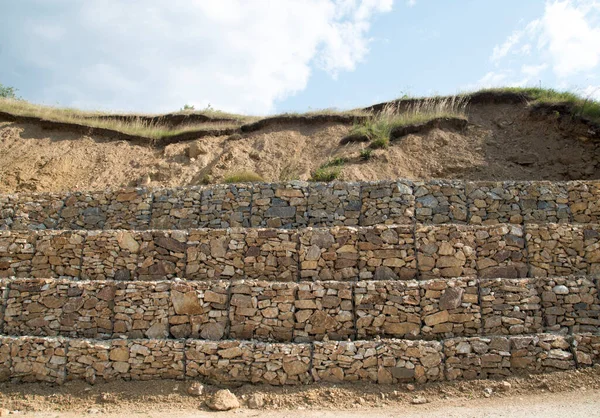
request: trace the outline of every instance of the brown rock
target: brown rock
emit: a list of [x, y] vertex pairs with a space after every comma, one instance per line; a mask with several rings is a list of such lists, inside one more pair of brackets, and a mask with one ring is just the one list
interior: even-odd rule
[[233, 409], [239, 408], [240, 406], [239, 402], [236, 396], [228, 390], [224, 389], [218, 391], [206, 402], [208, 407], [211, 409], [219, 411], [225, 411]]
[[171, 299], [176, 313], [180, 315], [189, 315], [200, 314], [204, 312], [204, 310], [201, 305], [198, 299], [197, 293], [192, 291], [183, 293], [176, 290], [172, 290], [171, 295]]
[[307, 372], [309, 368], [309, 365], [301, 361], [297, 360], [296, 361], [284, 362], [283, 364], [283, 368], [286, 373], [290, 376], [295, 376]]

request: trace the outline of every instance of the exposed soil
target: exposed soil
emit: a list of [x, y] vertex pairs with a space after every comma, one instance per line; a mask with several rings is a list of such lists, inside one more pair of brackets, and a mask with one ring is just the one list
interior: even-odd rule
[[[576, 390], [579, 397], [588, 394], [600, 394], [600, 368], [516, 378], [502, 380], [481, 380], [461, 382], [443, 382], [419, 386], [401, 385], [347, 384], [339, 385], [327, 384], [299, 387], [244, 386], [231, 389], [238, 397], [243, 408], [252, 394], [263, 394], [264, 404], [260, 411], [363, 410], [382, 408], [391, 410], [419, 408], [425, 410], [442, 406], [472, 405], [483, 404], [484, 400], [496, 400], [498, 404], [510, 404], [511, 400], [529, 396], [534, 393], [540, 395], [551, 394], [550, 398], [558, 401]], [[208, 410], [204, 402], [219, 388], [206, 385], [204, 395], [194, 397], [187, 394], [188, 382], [166, 380], [153, 382], [125, 382], [121, 381], [91, 386], [80, 382], [71, 382], [59, 387], [41, 384], [4, 384], [0, 386], [0, 407], [27, 413], [49, 411], [78, 414], [92, 410], [117, 416], [125, 416], [131, 413], [146, 414], [168, 411], [172, 413]], [[424, 400], [426, 404], [414, 405], [416, 397]], [[289, 416], [273, 413], [272, 416]], [[597, 410], [589, 416], [597, 416]]]
[[[468, 108], [468, 123], [466, 127], [443, 124], [405, 135], [393, 141], [388, 149], [374, 151], [370, 160], [361, 162], [359, 153], [368, 144], [356, 142], [341, 145], [340, 140], [349, 134], [351, 127], [347, 120], [337, 122], [332, 119], [282, 117], [241, 135], [208, 136], [192, 141], [185, 141], [162, 147], [122, 140], [106, 135], [85, 134], [46, 128], [37, 123], [0, 122], [0, 192], [90, 190], [136, 185], [159, 186], [195, 185], [205, 182], [218, 182], [231, 173], [243, 170], [258, 172], [266, 181], [309, 179], [312, 172], [332, 158], [343, 157], [348, 160], [342, 171], [342, 180], [373, 180], [393, 178], [423, 179], [434, 178], [449, 178], [479, 180], [551, 180], [600, 179], [600, 141], [596, 140], [597, 133], [584, 123], [551, 111], [533, 110], [524, 103], [471, 103]], [[201, 154], [189, 159], [188, 148], [195, 142], [200, 145]]]

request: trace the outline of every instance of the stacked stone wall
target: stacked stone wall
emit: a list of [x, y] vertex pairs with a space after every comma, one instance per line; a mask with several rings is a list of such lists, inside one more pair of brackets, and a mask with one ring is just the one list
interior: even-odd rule
[[360, 381], [383, 384], [424, 383], [445, 380], [464, 380], [488, 378], [504, 378], [515, 375], [561, 371], [587, 367], [600, 363], [600, 339], [594, 334], [579, 334], [569, 337], [552, 334], [537, 334], [528, 336], [461, 337], [437, 341], [386, 339], [375, 341], [326, 341], [307, 344], [242, 341], [226, 341], [134, 339], [120, 339], [104, 341], [56, 337], [0, 337], [0, 380], [15, 382], [44, 382], [61, 384], [67, 380], [84, 380], [92, 384], [116, 379], [131, 380], [184, 379], [205, 381], [222, 385], [232, 384], [259, 383], [274, 385], [297, 385], [323, 381], [335, 383]]
[[482, 225], [501, 223], [526, 224], [553, 223], [600, 223], [600, 181], [553, 182], [539, 181], [474, 182], [451, 180], [436, 180], [413, 182], [406, 180], [383, 181], [348, 183], [344, 182], [324, 183], [293, 182], [287, 183], [224, 184], [163, 189], [133, 188], [92, 192], [53, 193], [34, 193], [14, 195], [0, 195], [0, 230], [49, 229], [94, 230], [105, 229], [167, 229], [254, 227], [288, 228], [346, 226], [372, 226], [378, 224], [442, 224], [446, 223]]

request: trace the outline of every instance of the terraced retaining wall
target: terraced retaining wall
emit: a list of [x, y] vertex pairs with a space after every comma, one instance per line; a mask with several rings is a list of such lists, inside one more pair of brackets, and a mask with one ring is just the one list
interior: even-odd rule
[[135, 188], [94, 192], [44, 193], [23, 193], [16, 195], [0, 195], [0, 229], [18, 230], [29, 229], [68, 229], [77, 230], [126, 229], [130, 230], [249, 227], [292, 228], [316, 226], [370, 226], [378, 224], [408, 224], [416, 222], [428, 224], [561, 223], [592, 223], [600, 221], [600, 181], [547, 182], [543, 181], [471, 182], [452, 180], [435, 180], [420, 182], [398, 181], [315, 183], [301, 182], [198, 186], [167, 189], [149, 189]]

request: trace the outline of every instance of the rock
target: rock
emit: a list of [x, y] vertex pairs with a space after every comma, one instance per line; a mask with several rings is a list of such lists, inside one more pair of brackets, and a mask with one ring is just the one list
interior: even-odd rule
[[140, 245], [133, 237], [130, 232], [122, 232], [117, 235], [117, 241], [120, 247], [129, 251], [132, 253], [136, 253], [139, 251]]
[[179, 315], [187, 315], [200, 314], [204, 313], [204, 310], [200, 304], [197, 294], [194, 292], [187, 292], [183, 293], [176, 290], [171, 290], [171, 298], [175, 312]]
[[129, 359], [129, 351], [127, 347], [116, 347], [110, 351], [110, 355], [109, 356], [110, 360], [120, 362], [127, 362]]
[[406, 389], [410, 392], [414, 391], [415, 390], [415, 386], [412, 384], [407, 384], [406, 387]]
[[249, 409], [259, 409], [263, 407], [265, 403], [264, 399], [264, 395], [259, 393], [257, 393], [250, 395], [250, 396], [247, 403]]
[[201, 396], [204, 392], [204, 385], [198, 382], [194, 382], [187, 388], [187, 393], [192, 396]]
[[301, 361], [295, 361], [284, 362], [283, 367], [284, 371], [289, 375], [287, 376], [294, 376], [299, 375], [308, 371], [309, 367], [309, 365]]
[[224, 326], [219, 323], [209, 323], [203, 327], [200, 333], [201, 338], [208, 340], [215, 341], [222, 339], [224, 332]]
[[508, 391], [510, 390], [512, 386], [511, 383], [510, 383], [506, 381], [502, 381], [499, 386], [499, 389], [503, 391]]
[[397, 280], [398, 278], [397, 274], [390, 268], [385, 266], [381, 266], [376, 269], [374, 276], [374, 280], [380, 281], [387, 280]]
[[101, 412], [97, 409], [95, 408], [91, 408], [87, 410], [87, 413], [90, 414], [98, 414]]
[[167, 326], [167, 325], [163, 323], [158, 322], [154, 324], [146, 331], [146, 336], [149, 338], [154, 338], [159, 339], [168, 337]]
[[117, 401], [116, 397], [113, 394], [109, 393], [101, 393], [98, 397], [98, 402], [101, 403], [116, 403]]
[[206, 403], [209, 408], [214, 410], [221, 411], [225, 411], [239, 408], [240, 406], [239, 402], [236, 396], [230, 391], [226, 389], [224, 389], [216, 392]]
[[569, 288], [563, 285], [558, 285], [553, 288], [553, 292], [556, 294], [562, 295], [566, 295], [569, 294]]
[[491, 388], [484, 388], [484, 395], [487, 399], [488, 398], [492, 395], [493, 391]]
[[413, 398], [411, 402], [416, 405], [425, 404], [429, 402], [427, 398], [420, 396], [416, 396], [418, 397]]
[[191, 158], [196, 158], [200, 155], [207, 154], [207, 151], [201, 146], [199, 142], [194, 142], [188, 146], [188, 157]]
[[457, 308], [461, 305], [463, 293], [464, 293], [464, 288], [448, 288], [440, 298], [440, 302], [439, 304], [440, 310], [448, 310]]
[[10, 415], [10, 411], [9, 410], [4, 408], [0, 408], [0, 417], [8, 416]]

